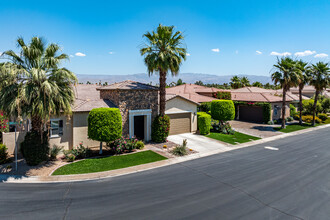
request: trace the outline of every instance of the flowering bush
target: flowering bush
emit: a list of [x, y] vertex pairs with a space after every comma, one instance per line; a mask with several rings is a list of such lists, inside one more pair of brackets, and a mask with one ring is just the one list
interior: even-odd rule
[[8, 120], [1, 111], [0, 114], [0, 144], [2, 141], [2, 132], [8, 132], [9, 130]]
[[126, 138], [122, 137], [118, 139], [117, 139], [114, 141], [107, 144], [107, 147], [116, 154], [119, 154], [131, 152], [135, 149], [137, 148], [137, 144], [138, 140], [135, 138]]

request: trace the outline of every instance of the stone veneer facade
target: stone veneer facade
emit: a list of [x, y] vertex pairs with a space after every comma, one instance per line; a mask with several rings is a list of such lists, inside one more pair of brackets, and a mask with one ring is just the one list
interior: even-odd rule
[[138, 90], [134, 89], [130, 90], [117, 89], [113, 90], [106, 90], [102, 89], [104, 90], [100, 90], [100, 99], [108, 99], [114, 103], [119, 109], [121, 113], [122, 119], [123, 133], [124, 137], [129, 135], [129, 110], [133, 110], [152, 109], [152, 121], [157, 116], [158, 112], [158, 90]]

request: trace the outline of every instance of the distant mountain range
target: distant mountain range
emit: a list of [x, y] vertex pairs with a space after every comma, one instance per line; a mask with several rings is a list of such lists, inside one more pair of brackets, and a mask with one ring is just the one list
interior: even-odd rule
[[[149, 77], [148, 74], [142, 73], [126, 75], [88, 75], [78, 74], [77, 76], [80, 83], [85, 83], [88, 81], [92, 83], [99, 83], [99, 82], [103, 83], [107, 82], [109, 84], [126, 80], [131, 80], [146, 83], [151, 83], [155, 85], [159, 83], [159, 78], [156, 74]], [[229, 83], [233, 75], [226, 75], [222, 76], [209, 74], [195, 73], [180, 73], [177, 77], [173, 77], [169, 75], [167, 79], [167, 83], [176, 82], [180, 78], [183, 82], [188, 83], [194, 83], [200, 80], [205, 84], [210, 83], [216, 83], [218, 84]], [[240, 77], [246, 76], [250, 81], [252, 83], [258, 81], [264, 84], [272, 82], [270, 77], [266, 76], [250, 75], [237, 75]]]

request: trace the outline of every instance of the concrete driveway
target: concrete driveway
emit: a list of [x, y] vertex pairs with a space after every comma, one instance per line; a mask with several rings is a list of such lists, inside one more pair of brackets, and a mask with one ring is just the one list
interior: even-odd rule
[[270, 137], [282, 134], [284, 133], [280, 132], [279, 132], [273, 129], [276, 126], [278, 127], [278, 125], [272, 125], [263, 124], [248, 122], [238, 121], [234, 120], [236, 121], [230, 121], [231, 126], [237, 131], [242, 133], [258, 137], [263, 138]]
[[177, 144], [182, 144], [183, 140], [183, 139], [187, 139], [187, 147], [192, 149], [201, 153], [208, 152], [215, 150], [223, 149], [225, 151], [229, 150], [228, 149], [228, 148], [232, 148], [234, 147], [230, 145], [204, 136], [191, 133], [183, 133], [185, 134], [172, 135], [168, 137], [168, 140]]

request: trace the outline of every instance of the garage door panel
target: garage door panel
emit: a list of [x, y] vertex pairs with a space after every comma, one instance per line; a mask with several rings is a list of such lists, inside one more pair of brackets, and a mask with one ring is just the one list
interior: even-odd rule
[[262, 107], [256, 106], [239, 106], [239, 120], [245, 121], [254, 122], [262, 123], [263, 121], [263, 111]]
[[176, 134], [187, 133], [191, 132], [191, 113], [178, 113], [176, 114], [171, 114], [167, 115], [170, 117], [170, 130], [169, 134], [172, 135]]

